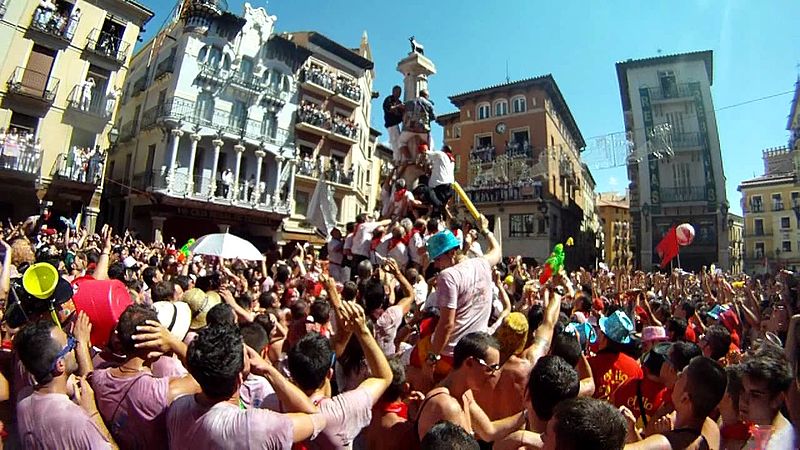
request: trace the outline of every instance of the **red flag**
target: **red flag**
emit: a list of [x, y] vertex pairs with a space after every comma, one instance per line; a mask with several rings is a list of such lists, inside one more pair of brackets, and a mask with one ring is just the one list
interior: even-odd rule
[[671, 260], [677, 256], [679, 252], [679, 246], [675, 226], [672, 226], [656, 247], [656, 251], [661, 259], [660, 267], [663, 269], [669, 264]]

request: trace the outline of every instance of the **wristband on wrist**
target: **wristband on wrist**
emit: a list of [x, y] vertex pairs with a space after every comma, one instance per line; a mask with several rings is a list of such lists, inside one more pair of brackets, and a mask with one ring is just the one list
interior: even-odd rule
[[429, 351], [426, 358], [426, 362], [430, 365], [434, 365], [440, 361], [442, 357], [441, 356], [441, 355], [430, 352]]

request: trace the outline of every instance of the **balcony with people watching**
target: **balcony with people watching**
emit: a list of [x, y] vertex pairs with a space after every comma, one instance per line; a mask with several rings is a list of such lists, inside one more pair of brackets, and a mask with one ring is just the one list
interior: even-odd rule
[[110, 65], [112, 70], [116, 70], [125, 63], [128, 53], [130, 47], [129, 43], [122, 40], [115, 28], [106, 31], [97, 28], [92, 30], [87, 40], [85, 51], [89, 54], [97, 58]]
[[34, 140], [34, 134], [26, 130], [22, 130], [12, 126], [7, 132], [5, 128], [0, 128], [0, 170], [13, 172], [37, 178], [40, 173], [42, 150], [39, 140]]
[[465, 190], [470, 199], [473, 203], [495, 203], [541, 199], [543, 195], [543, 186], [541, 182], [530, 179], [513, 181], [487, 180], [480, 183], [468, 186]]
[[301, 73], [300, 80], [301, 86], [305, 89], [315, 92], [324, 96], [334, 95], [337, 82], [335, 73], [320, 64], [311, 63], [303, 69]]
[[34, 11], [30, 25], [28, 29], [33, 32], [31, 36], [36, 35], [44, 39], [40, 41], [47, 46], [57, 49], [62, 49], [68, 46], [74, 35], [82, 14], [80, 8], [71, 3], [65, 1], [49, 0], [42, 0]]
[[352, 167], [348, 169], [344, 169], [343, 164], [335, 159], [319, 157], [315, 160], [309, 154], [305, 154], [300, 157], [297, 168], [297, 175], [313, 179], [315, 181], [323, 177], [326, 181], [352, 187], [354, 179], [354, 171]]
[[75, 85], [69, 94], [67, 104], [68, 109], [76, 111], [97, 118], [103, 119], [103, 123], [107, 123], [113, 113], [113, 103], [108, 103], [104, 97], [97, 92], [92, 77], [83, 82]]
[[104, 152], [100, 150], [99, 146], [94, 148], [73, 146], [67, 152], [58, 155], [53, 167], [51, 174], [52, 177], [77, 183], [95, 186], [100, 184], [103, 176], [103, 171], [105, 160], [105, 156]]
[[320, 106], [313, 103], [304, 101], [297, 110], [297, 129], [304, 131], [323, 137], [328, 136], [331, 130], [331, 115], [329, 111], [323, 110]]
[[332, 121], [330, 138], [334, 140], [345, 144], [352, 145], [357, 143], [359, 136], [359, 131], [358, 127], [353, 120], [343, 116], [335, 115]]
[[346, 106], [353, 108], [358, 107], [362, 99], [362, 89], [358, 84], [357, 80], [341, 75], [337, 77], [335, 87], [335, 95], [331, 98], [335, 101]]

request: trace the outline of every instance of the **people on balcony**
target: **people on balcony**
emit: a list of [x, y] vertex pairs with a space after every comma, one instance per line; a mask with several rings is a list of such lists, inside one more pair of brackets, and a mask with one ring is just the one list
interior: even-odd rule
[[82, 82], [81, 83], [79, 89], [79, 108], [83, 111], [87, 111], [91, 108], [93, 92], [96, 85], [94, 78], [90, 77]]
[[121, 98], [122, 92], [119, 88], [113, 88], [106, 94], [105, 105], [105, 113], [108, 118], [114, 113], [116, 107], [117, 99]]
[[476, 149], [471, 147], [470, 152], [470, 159], [473, 161], [478, 161], [484, 163], [493, 161], [496, 157], [496, 148], [492, 144], [487, 146], [483, 146]]
[[304, 101], [298, 110], [298, 117], [299, 121], [304, 122], [317, 127], [328, 129], [330, 128], [331, 117], [330, 112], [322, 110], [319, 106], [313, 103]]
[[76, 28], [77, 30], [78, 23], [82, 14], [80, 8], [75, 7], [71, 13], [68, 20], [66, 27], [66, 31], [65, 36], [69, 39], [73, 38]]
[[41, 0], [34, 14], [34, 23], [37, 28], [50, 33], [63, 36], [69, 39], [73, 36], [81, 15], [80, 8], [74, 8], [70, 15], [63, 11], [59, 11], [57, 6], [53, 0]]
[[77, 182], [98, 184], [103, 173], [103, 162], [105, 158], [104, 152], [97, 146], [93, 149], [90, 147], [84, 147], [72, 146], [66, 153], [61, 155], [61, 165], [58, 169], [60, 176]]
[[35, 11], [34, 22], [38, 28], [47, 29], [57, 9], [57, 7], [53, 0], [40, 0], [39, 5]]
[[336, 92], [344, 96], [356, 101], [361, 101], [362, 90], [355, 80], [342, 76], [337, 77]]
[[334, 116], [332, 126], [332, 131], [337, 134], [356, 140], [358, 139], [358, 128], [356, 124], [350, 119], [342, 116]]
[[332, 91], [335, 89], [335, 78], [333, 72], [312, 64], [305, 71], [306, 80]]
[[510, 143], [506, 142], [506, 153], [510, 158], [519, 157], [532, 158], [533, 156], [532, 148], [527, 140], [526, 140], [521, 143], [518, 141], [513, 141]]
[[223, 172], [221, 176], [222, 184], [222, 197], [228, 198], [232, 186], [234, 182], [234, 177], [233, 173], [230, 168], [226, 168]]
[[99, 40], [98, 39], [96, 50], [111, 56], [115, 55], [118, 49], [118, 32], [116, 26], [112, 24], [107, 32], [101, 32]]

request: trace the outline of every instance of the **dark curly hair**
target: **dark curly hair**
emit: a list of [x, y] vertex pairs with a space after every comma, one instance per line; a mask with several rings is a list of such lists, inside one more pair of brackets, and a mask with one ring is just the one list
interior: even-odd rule
[[188, 347], [187, 360], [188, 370], [208, 397], [216, 399], [230, 397], [238, 388], [238, 377], [244, 367], [243, 340], [239, 329], [235, 326], [224, 324], [220, 324], [216, 326], [203, 328]]

